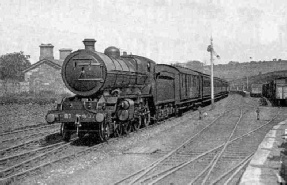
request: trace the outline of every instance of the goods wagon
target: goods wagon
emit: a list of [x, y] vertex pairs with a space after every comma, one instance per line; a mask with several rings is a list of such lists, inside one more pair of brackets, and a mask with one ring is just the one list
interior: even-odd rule
[[278, 78], [268, 83], [263, 85], [263, 96], [264, 96], [270, 100], [274, 105], [282, 106], [287, 104], [287, 78]]
[[262, 95], [262, 84], [253, 84], [251, 85], [251, 89], [250, 96], [253, 97], [261, 97]]

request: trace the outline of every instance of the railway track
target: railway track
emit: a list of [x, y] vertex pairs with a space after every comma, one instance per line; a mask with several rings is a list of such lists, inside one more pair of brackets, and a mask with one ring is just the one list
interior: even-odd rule
[[59, 132], [59, 128], [56, 127], [58, 126], [53, 126], [55, 127], [49, 127], [42, 130], [35, 130], [29, 134], [25, 135], [27, 134], [22, 135], [22, 134], [12, 137], [4, 139], [5, 140], [0, 141], [0, 150], [11, 147], [16, 146], [25, 142], [37, 139], [44, 138], [52, 134]]
[[6, 135], [19, 133], [24, 132], [30, 130], [36, 129], [42, 127], [46, 127], [48, 126], [47, 123], [41, 123], [37, 124], [26, 126], [13, 129], [13, 131], [8, 130], [10, 131], [8, 131], [0, 132], [0, 137], [2, 137]]
[[209, 129], [213, 125], [229, 111], [226, 111], [220, 115], [209, 124], [199, 131], [193, 136], [187, 140], [182, 144], [175, 149], [166, 154], [161, 158], [147, 167], [133, 174], [132, 174], [118, 182], [114, 183], [117, 184], [133, 184], [137, 182], [144, 181], [148, 179], [149, 174], [156, 174], [160, 175], [164, 170], [158, 170], [162, 172], [155, 172], [156, 168], [161, 168], [167, 166], [168, 169], [169, 167], [170, 166], [165, 164], [168, 163], [174, 164], [175, 163], [169, 161], [169, 159], [175, 158], [176, 159], [183, 157], [190, 157], [194, 154], [196, 155], [202, 153], [201, 151], [193, 152], [190, 153], [190, 155], [181, 153], [178, 155], [180, 149], [185, 148], [186, 148], [186, 145], [190, 144], [194, 139], [198, 137], [204, 132]]
[[[180, 146], [174, 150], [166, 154], [161, 158], [147, 167], [135, 173], [128, 176], [114, 184], [200, 184], [222, 184], [236, 181], [240, 178], [241, 174], [244, 170], [245, 165], [248, 163], [261, 141], [276, 121], [274, 121], [277, 115], [262, 125], [262, 121], [255, 124], [252, 127], [248, 126], [249, 122], [248, 120], [242, 121], [244, 114], [248, 113], [258, 105], [255, 104], [243, 104], [238, 108], [241, 110], [236, 124], [229, 124], [235, 122], [235, 120], [227, 122], [229, 127], [227, 134], [220, 132], [222, 127], [220, 127], [221, 123], [212, 124], [220, 120], [221, 115], [214, 121]], [[235, 117], [234, 113], [230, 112], [231, 117]], [[218, 136], [217, 132], [224, 136]]]
[[[58, 131], [51, 134], [48, 134], [38, 138], [32, 140], [28, 140], [12, 146], [0, 150], [0, 159], [20, 153], [26, 151], [32, 150], [39, 147], [40, 146], [47, 145], [51, 143], [54, 143], [53, 138], [60, 133]], [[53, 139], [48, 139], [51, 138]]]
[[[39, 140], [30, 141], [19, 145], [8, 148], [9, 149], [0, 150], [0, 156], [3, 156], [0, 159], [0, 163], [2, 167], [0, 169], [0, 182], [7, 183], [13, 182], [17, 182], [23, 178], [27, 177], [27, 176], [39, 174], [43, 171], [50, 167], [54, 164], [59, 163], [64, 161], [68, 161], [80, 156], [85, 155], [93, 151], [97, 150], [107, 143], [102, 143], [96, 144], [92, 147], [82, 146], [73, 146], [73, 144], [77, 138], [74, 138], [70, 143], [61, 142], [43, 147], [37, 147], [41, 141]], [[163, 121], [144, 128], [136, 132], [141, 132], [147, 129], [151, 129], [156, 126], [162, 123]], [[107, 142], [112, 143], [116, 141], [121, 138], [112, 138]], [[129, 134], [135, 134], [134, 132]], [[34, 147], [36, 149], [30, 149]], [[59, 133], [55, 132], [54, 134]]]
[[[22, 136], [32, 134], [36, 132], [40, 132], [44, 130], [54, 129], [55, 128], [59, 128], [60, 126], [60, 124], [55, 124], [49, 125], [45, 124], [45, 125], [40, 124], [40, 125], [27, 128], [26, 127], [18, 129], [18, 130], [6, 132], [0, 134], [0, 144], [3, 143], [4, 143], [10, 140], [13, 140], [15, 137], [20, 136]], [[14, 138], [13, 139], [12, 139], [10, 138]]]
[[[72, 146], [73, 142], [75, 142], [77, 138], [73, 138], [71, 142], [67, 143], [63, 142], [57, 143], [53, 145], [40, 148], [22, 153], [12, 156], [0, 159], [0, 164], [4, 166], [0, 173], [0, 182], [5, 183], [10, 183], [17, 182], [24, 178], [29, 176], [33, 176], [41, 173], [48, 168], [57, 163], [66, 162], [73, 159], [97, 150], [108, 143], [98, 143], [91, 147]], [[151, 129], [156, 126], [162, 122], [157, 123], [149, 126], [137, 131], [137, 132], [141, 132], [147, 129]], [[113, 138], [108, 141], [109, 145], [110, 144], [116, 141], [121, 138]], [[16, 151], [12, 149], [8, 151]], [[129, 134], [135, 134], [134, 132]], [[32, 142], [31, 145], [35, 145]], [[31, 143], [27, 143], [28, 145]]]
[[[0, 175], [2, 171], [4, 174], [5, 172], [5, 168], [7, 172], [7, 169], [11, 168], [17, 164], [20, 164], [28, 160], [31, 158], [38, 156], [42, 156], [41, 155], [58, 148], [63, 147], [67, 143], [63, 142], [60, 142], [55, 144], [37, 148], [28, 150], [23, 152], [11, 155], [8, 156], [0, 159]], [[2, 177], [6, 176], [8, 175], [2, 175]]]
[[[12, 156], [0, 159], [1, 164], [5, 167], [0, 172], [0, 182], [4, 183], [19, 182], [19, 180], [28, 176], [42, 173], [42, 171], [52, 166], [53, 164], [61, 162], [70, 160], [93, 151], [106, 143], [97, 144], [91, 147], [85, 146], [77, 146], [73, 145], [77, 138], [73, 138], [71, 142], [68, 143], [62, 142], [32, 150]], [[112, 140], [108, 142], [112, 142]]]
[[[5, 183], [10, 182], [17, 182], [24, 178], [32, 175], [39, 174], [46, 170], [52, 166], [57, 163], [68, 161], [75, 158], [89, 153], [97, 150], [102, 146], [103, 146], [107, 143], [95, 143], [92, 147], [82, 146], [73, 146], [74, 139], [72, 142], [66, 143], [61, 142], [46, 146], [42, 147], [35, 147], [41, 141], [35, 141], [27, 142], [23, 144], [17, 146], [11, 147], [4, 151], [4, 150], [0, 151], [0, 156], [3, 156], [0, 159], [0, 164], [3, 166], [0, 169], [0, 181]], [[151, 129], [156, 126], [162, 123], [162, 121], [137, 131], [138, 133], [147, 129]], [[109, 143], [112, 143], [121, 138], [113, 138], [109, 140]], [[24, 148], [31, 148], [26, 150], [21, 150]], [[197, 114], [196, 112], [192, 112], [192, 114]], [[186, 113], [186, 114], [190, 114], [190, 111]], [[173, 117], [168, 119], [174, 119]], [[14, 154], [17, 152], [19, 154]]]

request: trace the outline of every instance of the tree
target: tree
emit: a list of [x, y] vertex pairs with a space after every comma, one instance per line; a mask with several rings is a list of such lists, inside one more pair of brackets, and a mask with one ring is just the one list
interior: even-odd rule
[[203, 70], [203, 63], [197, 60], [190, 60], [192, 61], [187, 61], [186, 64], [187, 68], [191, 68], [190, 69], [202, 72]]
[[23, 80], [23, 76], [22, 71], [30, 66], [31, 66], [31, 64], [29, 60], [30, 56], [28, 55], [24, 55], [24, 52], [22, 51], [18, 52], [10, 53], [0, 56], [0, 79], [5, 80], [10, 80], [8, 79], [15, 80]]
[[231, 61], [227, 64], [232, 65], [236, 65], [240, 63], [237, 61]]

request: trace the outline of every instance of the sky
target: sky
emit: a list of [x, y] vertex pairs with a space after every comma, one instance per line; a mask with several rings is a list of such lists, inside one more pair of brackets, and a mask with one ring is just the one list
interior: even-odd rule
[[226, 64], [230, 61], [248, 62], [252, 60], [271, 60], [275, 58], [287, 59], [287, 4], [287, 0], [80, 0], [0, 0], [0, 55], [13, 52], [24, 51], [24, 54], [31, 56], [30, 60], [32, 64], [38, 61], [40, 52], [39, 45], [50, 43], [54, 45], [54, 58], [59, 59], [59, 48], [71, 48], [73, 51], [84, 48], [82, 41], [86, 38], [93, 38], [97, 40], [95, 47], [97, 51], [102, 52], [109, 46], [116, 46], [122, 51], [147, 57], [158, 63], [164, 63], [185, 62], [191, 60], [199, 60], [209, 65], [210, 55], [207, 50], [212, 35], [214, 48], [220, 59], [215, 59], [215, 64]]

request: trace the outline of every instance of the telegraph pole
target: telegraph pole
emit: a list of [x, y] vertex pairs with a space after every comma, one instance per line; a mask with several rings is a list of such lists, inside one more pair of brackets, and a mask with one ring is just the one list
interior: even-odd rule
[[211, 46], [210, 44], [211, 48], [210, 51], [210, 55], [211, 71], [211, 78], [210, 76], [211, 80], [211, 107], [213, 110], [214, 106], [214, 89], [213, 74], [213, 40], [211, 35]]

